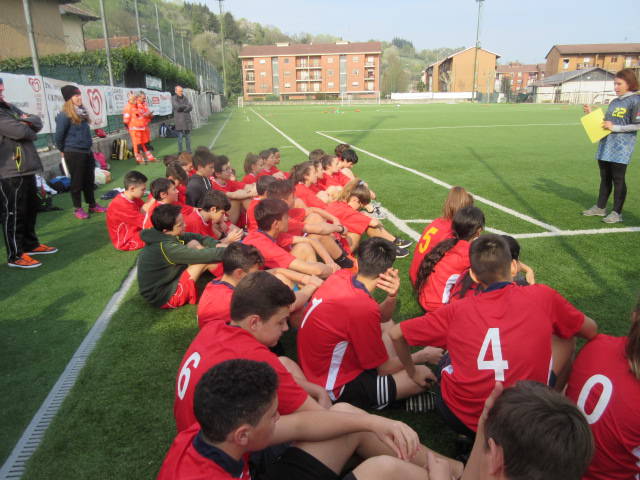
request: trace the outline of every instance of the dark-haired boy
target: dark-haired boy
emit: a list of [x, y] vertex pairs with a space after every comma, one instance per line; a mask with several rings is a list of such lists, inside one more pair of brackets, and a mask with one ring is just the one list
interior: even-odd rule
[[165, 177], [161, 177], [152, 181], [150, 188], [150, 194], [152, 198], [147, 209], [143, 224], [143, 229], [148, 229], [153, 227], [151, 219], [153, 213], [158, 206], [169, 204], [177, 204], [178, 200], [178, 191], [173, 181]]
[[257, 230], [258, 226], [255, 217], [254, 210], [258, 203], [266, 197], [266, 192], [269, 185], [277, 180], [275, 177], [268, 175], [260, 176], [256, 182], [256, 189], [257, 195], [251, 201], [246, 211], [247, 219], [247, 230], [250, 231]]
[[[278, 245], [276, 239], [283, 232], [287, 231], [289, 207], [283, 200], [263, 199], [256, 207], [254, 211], [259, 229], [248, 234], [242, 241], [246, 244], [253, 245], [259, 250], [263, 257], [267, 268], [287, 268], [302, 273], [326, 278], [332, 273], [340, 268], [317, 240], [305, 237], [297, 237], [289, 252]], [[325, 263], [316, 262], [316, 254], [320, 255]]]
[[[424, 468], [404, 460], [411, 459], [415, 462], [433, 453], [419, 444], [417, 434], [405, 424], [352, 409], [347, 405], [335, 406], [330, 409], [280, 416], [277, 393], [279, 389], [277, 373], [270, 366], [262, 362], [245, 359], [223, 361], [206, 372], [197, 384], [193, 407], [199, 423], [178, 434], [165, 458], [158, 477], [159, 480], [175, 480], [188, 478], [195, 480], [229, 480], [233, 478], [250, 479], [256, 473], [249, 470], [249, 454], [277, 445], [294, 443], [257, 475], [264, 480], [339, 480], [363, 480], [383, 478], [387, 480], [414, 480], [429, 478]], [[348, 461], [356, 453], [366, 460], [345, 476], [339, 476]], [[456, 477], [461, 473], [461, 465], [452, 463], [457, 468]]]
[[[358, 252], [358, 274], [343, 270], [330, 276], [314, 294], [306, 310], [299, 328], [297, 340], [299, 360], [303, 371], [309, 380], [323, 387], [333, 401], [347, 402], [358, 407], [382, 409], [398, 399], [404, 399], [425, 391], [425, 387], [416, 385], [402, 368], [402, 363], [384, 343], [382, 324], [387, 328], [396, 305], [396, 299], [400, 285], [398, 273], [392, 266], [396, 257], [393, 243], [380, 238], [370, 238], [361, 243]], [[437, 362], [441, 353], [432, 349], [424, 349], [413, 356], [416, 363]], [[371, 293], [377, 288], [387, 293], [385, 300], [378, 305]], [[418, 397], [407, 404], [407, 408], [413, 410], [427, 410], [428, 404], [417, 409]], [[416, 367], [425, 377], [434, 376], [426, 366], [422, 365]], [[425, 396], [420, 401], [429, 402]]]
[[237, 224], [243, 209], [246, 210], [249, 206], [251, 200], [256, 194], [256, 189], [252, 186], [247, 186], [241, 182], [232, 179], [233, 173], [228, 157], [224, 156], [217, 156], [214, 162], [214, 176], [212, 180], [212, 188], [224, 192], [231, 202], [231, 207], [229, 211], [229, 216], [232, 223]]
[[[233, 290], [230, 312], [231, 322], [210, 322], [200, 330], [185, 353], [178, 372], [174, 410], [177, 430], [181, 431], [192, 425], [196, 420], [193, 409], [193, 398], [196, 384], [204, 373], [213, 366], [230, 359], [243, 358], [269, 363], [277, 373], [279, 378], [278, 395], [278, 410], [283, 416], [299, 410], [320, 409], [320, 405], [299, 384], [277, 356], [269, 348], [276, 346], [282, 334], [288, 330], [288, 320], [291, 304], [295, 303], [295, 296], [291, 289], [274, 276], [266, 272], [261, 271], [247, 274]], [[320, 398], [323, 392], [316, 386], [309, 384], [316, 398]]]
[[279, 170], [277, 166], [280, 162], [280, 153], [276, 148], [266, 149], [260, 152], [259, 156], [263, 159], [264, 167], [262, 171], [258, 173], [258, 178], [266, 175], [273, 176], [274, 178], [283, 180], [289, 177], [288, 172], [283, 172]]
[[134, 170], [124, 175], [124, 192], [115, 197], [108, 206], [106, 214], [106, 224], [112, 243], [116, 249], [126, 251], [136, 250], [144, 247], [144, 243], [140, 237], [141, 232], [145, 218], [143, 207], [144, 203], [142, 199], [145, 193], [147, 178], [144, 174]]
[[185, 231], [213, 237], [217, 239], [222, 239], [222, 243], [228, 244], [242, 239], [242, 231], [237, 228], [231, 231], [227, 231], [228, 228], [224, 221], [226, 213], [230, 207], [230, 202], [224, 193], [214, 190], [207, 192], [201, 200], [198, 207], [187, 214], [183, 214], [185, 223]]
[[187, 204], [191, 206], [196, 207], [206, 192], [212, 189], [211, 179], [209, 178], [213, 175], [215, 155], [207, 149], [203, 147], [198, 147], [195, 152], [192, 159], [195, 172], [189, 179], [187, 186], [186, 197]]
[[395, 325], [389, 332], [397, 353], [411, 378], [419, 385], [424, 385], [424, 378], [415, 370], [410, 358], [408, 345], [435, 345], [449, 351], [440, 363], [440, 394], [436, 399], [436, 407], [447, 423], [459, 433], [471, 436], [476, 431], [484, 400], [488, 397], [496, 380], [509, 386], [520, 380], [528, 379], [550, 384], [559, 389], [564, 388], [575, 346], [575, 335], [589, 340], [597, 334], [597, 324], [573, 306], [556, 291], [545, 285], [518, 286], [512, 282], [517, 266], [504, 239], [498, 235], [486, 233], [473, 242], [470, 251], [471, 268], [470, 275], [483, 288], [481, 293], [444, 306], [436, 311]]
[[219, 242], [211, 237], [184, 232], [184, 220], [179, 206], [167, 204], [156, 207], [151, 217], [153, 228], [143, 230], [140, 235], [146, 245], [138, 257], [137, 272], [140, 293], [152, 306], [162, 308], [176, 308], [188, 303], [195, 304], [197, 299], [196, 281], [205, 269], [211, 268], [213, 263], [221, 260], [224, 248], [216, 248]]

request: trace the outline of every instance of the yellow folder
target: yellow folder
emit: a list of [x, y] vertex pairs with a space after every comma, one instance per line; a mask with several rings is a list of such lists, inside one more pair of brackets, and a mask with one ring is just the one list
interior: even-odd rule
[[594, 144], [611, 133], [611, 131], [603, 128], [602, 124], [604, 121], [604, 114], [603, 109], [599, 108], [581, 118], [581, 122], [591, 142]]

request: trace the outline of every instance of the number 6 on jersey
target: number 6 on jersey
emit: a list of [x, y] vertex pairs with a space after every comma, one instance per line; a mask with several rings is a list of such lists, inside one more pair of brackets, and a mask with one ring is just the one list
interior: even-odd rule
[[[495, 380], [503, 382], [505, 379], [505, 372], [509, 367], [508, 361], [503, 359], [502, 355], [499, 328], [489, 328], [482, 344], [477, 360], [477, 368], [480, 370], [493, 370], [495, 374]], [[486, 360], [489, 343], [491, 346], [492, 360]]]

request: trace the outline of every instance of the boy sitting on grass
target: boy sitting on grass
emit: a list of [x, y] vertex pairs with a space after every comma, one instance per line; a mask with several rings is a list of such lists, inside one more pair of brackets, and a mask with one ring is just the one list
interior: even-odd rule
[[[156, 179], [152, 182], [150, 187], [152, 200], [150, 201], [143, 224], [143, 228], [147, 229], [152, 227], [151, 217], [156, 208], [161, 205], [172, 204], [178, 204], [178, 191], [173, 181], [167, 178], [162, 177]], [[188, 207], [189, 211], [192, 207]]]
[[246, 186], [242, 183], [232, 179], [233, 171], [227, 156], [217, 156], [214, 162], [214, 175], [211, 185], [213, 189], [221, 191], [225, 193], [231, 202], [231, 207], [229, 211], [230, 220], [233, 224], [237, 224], [243, 210], [247, 209], [251, 200], [256, 194], [256, 189], [251, 186]]
[[269, 185], [277, 180], [275, 177], [268, 175], [258, 177], [256, 184], [257, 195], [252, 199], [246, 211], [247, 219], [247, 230], [250, 232], [259, 228], [255, 219], [255, 208], [260, 201], [266, 198], [266, 192]]
[[146, 188], [147, 176], [135, 170], [124, 175], [124, 192], [116, 196], [109, 204], [106, 214], [106, 224], [112, 243], [116, 249], [124, 251], [136, 250], [144, 247], [144, 243], [140, 237], [141, 232], [145, 218], [143, 198]]
[[140, 235], [146, 245], [138, 257], [137, 272], [140, 293], [152, 306], [162, 308], [176, 308], [188, 303], [195, 304], [197, 300], [196, 281], [206, 269], [214, 267], [212, 264], [221, 260], [224, 248], [216, 248], [219, 242], [211, 237], [184, 232], [184, 222], [180, 206], [166, 204], [157, 206], [151, 217], [153, 228], [143, 230]]
[[262, 171], [258, 173], [258, 177], [269, 175], [282, 180], [288, 178], [289, 175], [285, 172], [282, 172], [277, 166], [280, 162], [280, 152], [275, 148], [272, 148], [261, 151], [259, 155], [262, 158], [264, 167]]
[[184, 214], [185, 228], [187, 232], [210, 236], [223, 242], [220, 243], [229, 244], [241, 240], [243, 234], [241, 229], [237, 228], [229, 229], [225, 222], [225, 216], [231, 205], [226, 195], [220, 191], [212, 190], [204, 195], [200, 202], [198, 208], [193, 209], [190, 213]]
[[213, 173], [215, 157], [206, 147], [198, 147], [193, 156], [193, 165], [196, 171], [189, 179], [187, 186], [186, 197], [186, 203], [191, 206], [196, 207], [206, 192], [212, 189], [211, 178]]

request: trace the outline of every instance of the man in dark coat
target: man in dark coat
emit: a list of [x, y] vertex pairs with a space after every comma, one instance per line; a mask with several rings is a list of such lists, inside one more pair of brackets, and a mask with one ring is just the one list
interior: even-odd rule
[[36, 148], [33, 142], [37, 139], [37, 132], [41, 130], [43, 125], [41, 120], [38, 116], [26, 114], [6, 101], [4, 97], [4, 84], [0, 78], [0, 221], [7, 252], [9, 267], [34, 268], [41, 266], [40, 262], [32, 258], [32, 255], [55, 253], [57, 249], [40, 243], [35, 232], [36, 219], [39, 201], [38, 202], [35, 174], [42, 170], [42, 164]]
[[183, 137], [185, 138], [186, 144], [186, 151], [191, 153], [190, 131], [192, 130], [192, 122], [190, 113], [193, 107], [187, 98], [183, 93], [183, 87], [178, 84], [175, 88], [175, 94], [172, 98], [172, 104], [176, 131], [178, 135], [178, 149], [179, 153], [182, 152]]

